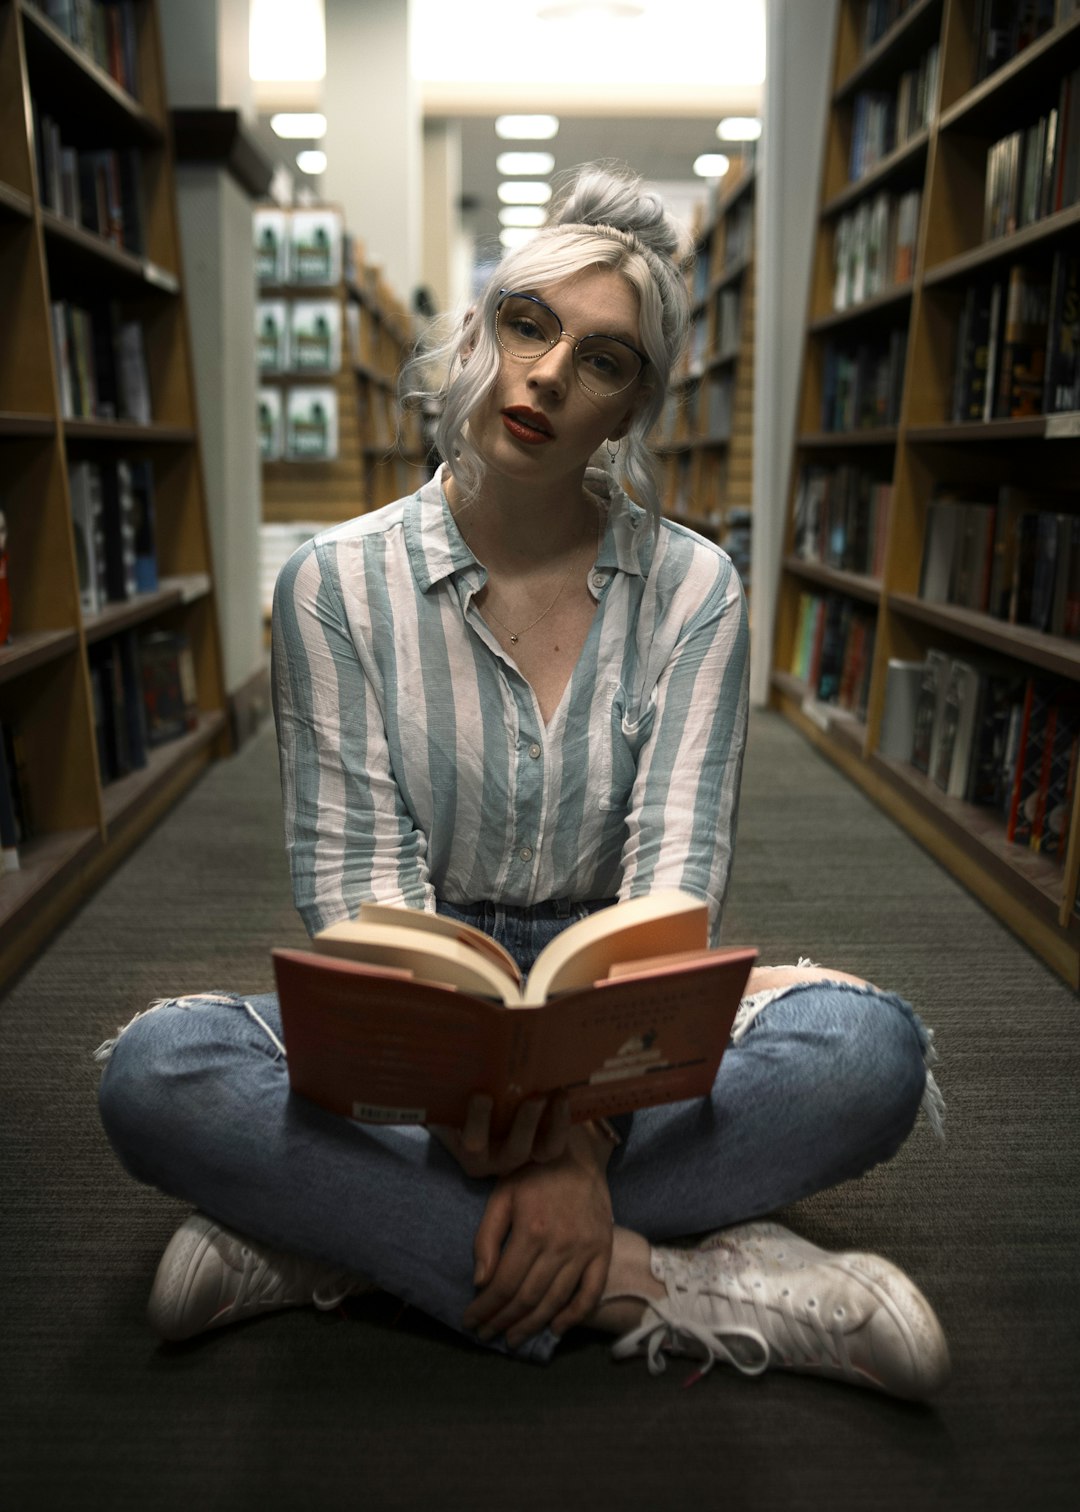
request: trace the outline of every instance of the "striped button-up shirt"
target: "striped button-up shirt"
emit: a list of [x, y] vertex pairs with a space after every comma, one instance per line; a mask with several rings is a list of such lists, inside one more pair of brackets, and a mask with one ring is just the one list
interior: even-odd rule
[[551, 899], [627, 898], [674, 885], [708, 902], [715, 941], [729, 878], [748, 705], [748, 622], [740, 581], [724, 551], [666, 520], [655, 538], [642, 511], [619, 491], [605, 488], [603, 536], [587, 579], [597, 612], [559, 707], [545, 726], [533, 690], [489, 630], [474, 601], [487, 575], [458, 532], [437, 476], [412, 496], [333, 528], [296, 551], [279, 575], [274, 603], [273, 690], [280, 752], [286, 838], [296, 905], [310, 933], [355, 912], [364, 899], [434, 910], [436, 897], [459, 905], [487, 900], [520, 907]]

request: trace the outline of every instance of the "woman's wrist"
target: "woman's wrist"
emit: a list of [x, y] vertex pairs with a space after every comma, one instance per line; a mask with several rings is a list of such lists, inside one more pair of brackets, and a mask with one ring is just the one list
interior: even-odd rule
[[605, 1171], [615, 1147], [620, 1141], [619, 1135], [606, 1119], [584, 1121], [573, 1126], [570, 1132], [568, 1143], [571, 1152], [578, 1157], [587, 1159], [601, 1172]]

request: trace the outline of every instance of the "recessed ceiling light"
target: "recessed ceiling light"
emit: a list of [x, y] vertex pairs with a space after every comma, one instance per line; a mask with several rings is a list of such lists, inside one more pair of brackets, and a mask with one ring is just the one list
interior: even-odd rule
[[559, 118], [548, 114], [522, 115], [507, 115], [496, 117], [495, 130], [498, 137], [504, 140], [550, 140], [559, 132]]
[[505, 204], [545, 205], [552, 197], [552, 186], [546, 182], [522, 180], [501, 182], [498, 186], [497, 192], [500, 202]]
[[537, 235], [537, 230], [519, 227], [504, 228], [500, 233], [500, 241], [503, 247], [511, 249], [525, 245]]
[[725, 154], [702, 154], [694, 161], [693, 170], [696, 175], [707, 178], [720, 178], [727, 172], [730, 166], [730, 160]]
[[547, 217], [547, 212], [541, 206], [521, 205], [508, 205], [499, 210], [499, 220], [502, 225], [512, 227], [532, 227], [539, 228], [545, 224]]
[[318, 113], [276, 113], [271, 118], [270, 124], [272, 129], [280, 138], [318, 140], [325, 136], [327, 128], [327, 121], [325, 115]]
[[520, 152], [510, 151], [499, 154], [496, 161], [497, 172], [503, 176], [524, 175], [544, 175], [552, 172], [555, 165], [554, 155], [547, 152]]
[[599, 21], [636, 19], [644, 13], [645, 5], [627, 0], [562, 0], [562, 3], [542, 4], [537, 11], [537, 19], [545, 21]]
[[760, 138], [762, 130], [761, 119], [750, 117], [728, 117], [721, 120], [717, 127], [716, 132], [718, 139], [726, 141], [752, 141]]
[[327, 155], [320, 150], [307, 150], [297, 154], [296, 162], [298, 167], [302, 172], [313, 175], [321, 174], [327, 167]]

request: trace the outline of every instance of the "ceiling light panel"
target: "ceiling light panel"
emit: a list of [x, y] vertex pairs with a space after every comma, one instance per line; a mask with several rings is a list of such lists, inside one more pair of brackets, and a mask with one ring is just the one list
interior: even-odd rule
[[496, 134], [500, 139], [514, 141], [539, 140], [550, 140], [558, 134], [559, 120], [557, 116], [546, 114], [534, 115], [502, 115], [497, 117], [495, 123]]
[[496, 161], [497, 172], [504, 176], [522, 175], [535, 176], [549, 174], [554, 170], [555, 160], [553, 154], [546, 152], [525, 152], [508, 151], [499, 154]]
[[496, 190], [501, 204], [544, 205], [548, 203], [552, 195], [551, 185], [541, 181], [502, 181]]

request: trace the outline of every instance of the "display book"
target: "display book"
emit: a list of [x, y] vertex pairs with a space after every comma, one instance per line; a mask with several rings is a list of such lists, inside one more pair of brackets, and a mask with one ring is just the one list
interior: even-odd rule
[[707, 905], [679, 890], [667, 889], [611, 906], [572, 923], [545, 948], [526, 977], [506, 950], [482, 931], [444, 915], [365, 902], [355, 918], [332, 924], [315, 935], [309, 949], [276, 948], [272, 953], [292, 1091], [359, 1122], [463, 1126], [470, 1095], [480, 1091], [492, 1096], [492, 1135], [504, 1134], [522, 1100], [566, 1091], [572, 1120], [598, 1119], [646, 1106], [704, 1096], [711, 1089], [757, 951], [749, 948], [709, 948]]

